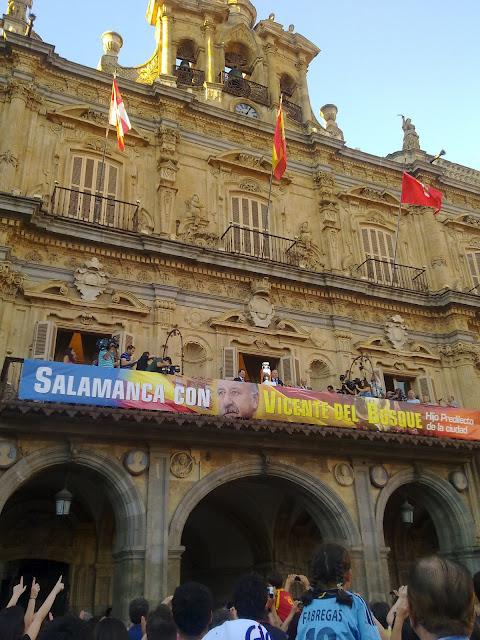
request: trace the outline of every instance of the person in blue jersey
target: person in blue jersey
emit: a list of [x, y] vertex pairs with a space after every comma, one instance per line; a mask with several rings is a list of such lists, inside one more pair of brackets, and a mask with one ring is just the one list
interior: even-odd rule
[[346, 549], [339, 545], [331, 543], [323, 543], [313, 558], [312, 563], [311, 589], [302, 598], [304, 605], [298, 624], [297, 640], [380, 640], [380, 636], [375, 624], [373, 616], [364, 600], [358, 595], [346, 590], [352, 578], [350, 557]]

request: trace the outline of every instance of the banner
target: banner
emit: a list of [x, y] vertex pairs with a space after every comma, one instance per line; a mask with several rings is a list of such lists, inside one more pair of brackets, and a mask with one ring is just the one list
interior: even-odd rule
[[253, 419], [300, 423], [314, 425], [378, 431], [400, 432], [480, 441], [480, 411], [408, 403], [284, 387], [276, 387], [223, 380], [208, 380], [125, 369], [119, 369], [33, 360], [26, 360], [23, 367], [18, 398], [25, 400], [129, 408], [217, 416], [232, 419]]

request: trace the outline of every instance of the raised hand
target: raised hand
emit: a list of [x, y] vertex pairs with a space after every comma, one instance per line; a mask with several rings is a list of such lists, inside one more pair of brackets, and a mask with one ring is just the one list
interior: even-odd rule
[[15, 597], [18, 599], [24, 593], [26, 589], [26, 585], [24, 585], [23, 580], [23, 576], [22, 576], [19, 583], [13, 587], [13, 597]]
[[35, 577], [34, 576], [32, 583], [30, 594], [30, 596], [32, 599], [36, 599], [40, 590], [40, 586], [36, 581]]
[[61, 574], [53, 590], [55, 593], [56, 594], [57, 594], [64, 590], [64, 584], [62, 581], [63, 576]]

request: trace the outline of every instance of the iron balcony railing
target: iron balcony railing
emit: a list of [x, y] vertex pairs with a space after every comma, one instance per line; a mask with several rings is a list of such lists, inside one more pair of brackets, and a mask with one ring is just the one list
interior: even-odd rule
[[298, 266], [298, 254], [293, 250], [298, 241], [275, 235], [234, 224], [230, 224], [222, 236], [223, 249], [227, 252], [290, 265]]
[[374, 258], [367, 258], [364, 262], [357, 267], [357, 272], [362, 279], [368, 280], [374, 283], [399, 288], [425, 293], [428, 293], [428, 284], [426, 276], [426, 270], [422, 268], [399, 264], [392, 261], [382, 260]]
[[282, 104], [285, 112], [288, 117], [293, 120], [299, 123], [303, 123], [303, 115], [301, 106], [290, 101], [283, 96]]
[[174, 76], [176, 76], [178, 85], [186, 86], [199, 87], [203, 86], [205, 79], [205, 71], [186, 66], [176, 65], [174, 68]]
[[225, 72], [220, 73], [220, 81], [223, 85], [223, 89], [225, 92], [236, 96], [248, 98], [255, 102], [266, 106], [270, 106], [270, 100], [268, 87], [254, 82], [239, 75]]
[[131, 203], [100, 195], [88, 190], [81, 191], [56, 185], [53, 192], [51, 202], [52, 214], [59, 217], [82, 222], [94, 224], [104, 227], [136, 232], [139, 230], [139, 203]]

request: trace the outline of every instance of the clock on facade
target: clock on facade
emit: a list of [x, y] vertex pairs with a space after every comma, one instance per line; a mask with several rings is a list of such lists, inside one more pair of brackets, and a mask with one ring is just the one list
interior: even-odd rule
[[245, 103], [240, 103], [235, 106], [235, 111], [240, 114], [249, 117], [254, 118], [258, 118], [258, 114], [256, 110], [250, 105]]

